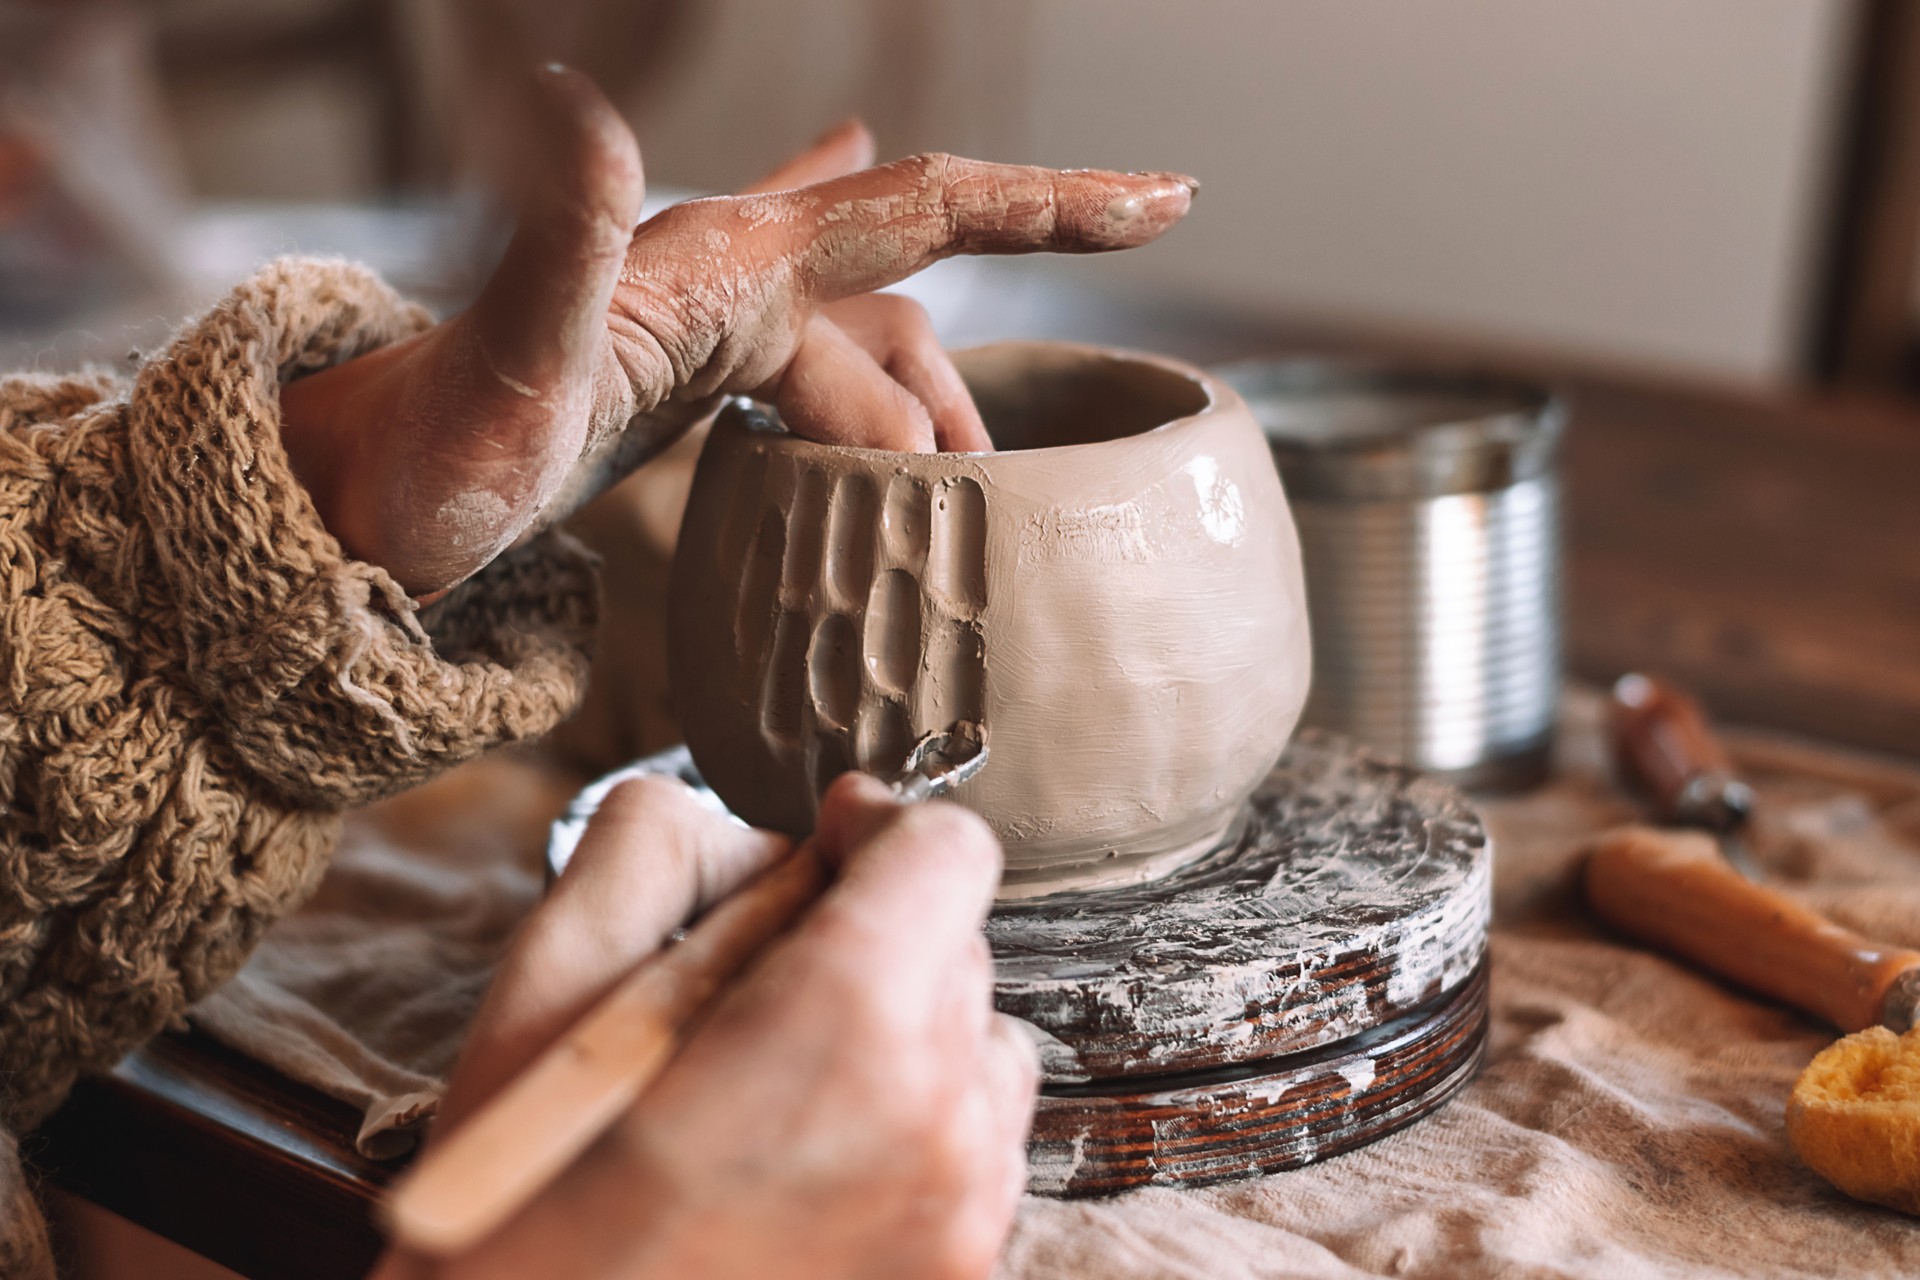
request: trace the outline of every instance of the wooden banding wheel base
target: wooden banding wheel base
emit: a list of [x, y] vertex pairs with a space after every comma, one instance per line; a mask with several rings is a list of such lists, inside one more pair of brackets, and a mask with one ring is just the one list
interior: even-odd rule
[[[1479, 1060], [1488, 1022], [1485, 958], [1491, 883], [1490, 847], [1479, 818], [1455, 791], [1408, 770], [1369, 759], [1342, 738], [1303, 732], [1252, 798], [1244, 825], [1223, 847], [1166, 878], [1141, 885], [1023, 899], [999, 904], [986, 926], [996, 959], [996, 1006], [1027, 1023], [1040, 1047], [1044, 1081], [1030, 1145], [1030, 1190], [1059, 1196], [1102, 1194], [1140, 1185], [1213, 1182], [1302, 1166], [1380, 1138], [1437, 1108], [1469, 1079]], [[632, 765], [589, 788], [556, 828], [550, 861], [562, 866], [599, 798], [616, 782], [639, 773], [667, 773], [701, 786], [684, 749]]]

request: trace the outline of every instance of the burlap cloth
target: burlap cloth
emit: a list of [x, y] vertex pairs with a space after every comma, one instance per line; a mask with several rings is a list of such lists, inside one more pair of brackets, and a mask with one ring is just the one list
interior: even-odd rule
[[[1002, 1270], [1005, 1277], [1129, 1277], [1568, 1276], [1920, 1275], [1920, 1226], [1891, 1212], [1847, 1201], [1796, 1162], [1784, 1138], [1783, 1105], [1798, 1071], [1835, 1033], [1607, 935], [1584, 916], [1573, 888], [1573, 857], [1585, 836], [1637, 814], [1604, 775], [1592, 693], [1570, 696], [1556, 780], [1534, 794], [1483, 803], [1497, 848], [1491, 1044], [1480, 1076], [1439, 1113], [1370, 1147], [1302, 1170], [1204, 1190], [1149, 1189], [1103, 1201], [1025, 1203]], [[430, 1107], [495, 957], [538, 891], [539, 819], [565, 801], [568, 780], [531, 762], [489, 760], [352, 825], [319, 899], [277, 927], [239, 978], [197, 1008], [200, 1027], [285, 1072], [365, 1109], [369, 1149], [397, 1146]], [[1891, 942], [1920, 947], [1920, 771], [1781, 739], [1739, 734], [1733, 746], [1762, 796], [1755, 852], [1777, 884], [1849, 926]]]

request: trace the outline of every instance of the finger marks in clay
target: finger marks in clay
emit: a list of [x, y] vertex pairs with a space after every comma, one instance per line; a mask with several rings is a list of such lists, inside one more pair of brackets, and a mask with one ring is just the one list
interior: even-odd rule
[[836, 480], [834, 499], [830, 506], [825, 571], [828, 588], [837, 607], [852, 608], [865, 598], [873, 579], [874, 563], [874, 541], [872, 534], [876, 518], [877, 501], [873, 482], [863, 475], [845, 475]]
[[787, 549], [782, 578], [781, 603], [788, 608], [803, 607], [819, 579], [823, 558], [828, 508], [828, 480], [820, 471], [809, 469], [801, 473], [793, 502], [788, 513], [786, 545]]
[[909, 569], [902, 567], [890, 569], [875, 580], [867, 605], [863, 649], [868, 668], [877, 686], [890, 693], [903, 694], [913, 686], [921, 660], [922, 606], [919, 584]]
[[935, 488], [933, 500], [931, 552], [932, 586], [948, 610], [964, 616], [975, 616], [984, 605], [986, 588], [986, 499], [979, 483], [962, 475], [941, 481]]
[[922, 723], [978, 721], [984, 716], [986, 669], [984, 638], [978, 625], [951, 618], [943, 618], [928, 647], [927, 676], [917, 690], [920, 712], [917, 718]]
[[[740, 564], [747, 551], [747, 539], [754, 530], [756, 518], [760, 520], [761, 536], [765, 539], [768, 522], [780, 530], [784, 539], [784, 528], [774, 511], [763, 512], [751, 503], [740, 503], [729, 507], [719, 535], [720, 562], [726, 564]], [[756, 495], [762, 492], [766, 483], [767, 459], [763, 452], [749, 452], [742, 456], [738, 474], [729, 478], [742, 492]], [[778, 567], [780, 554], [777, 548], [773, 555], [773, 564]], [[747, 592], [743, 591], [742, 599], [747, 598]]]
[[786, 527], [778, 512], [770, 509], [764, 514], [750, 557], [741, 576], [736, 611], [735, 635], [742, 649], [741, 656], [749, 670], [765, 671], [769, 660], [767, 646], [772, 638], [777, 599], [777, 585], [780, 579], [785, 551]]
[[834, 729], [845, 729], [852, 726], [861, 691], [861, 644], [853, 624], [846, 614], [830, 613], [821, 619], [814, 629], [808, 655], [808, 669], [813, 706], [819, 722]]
[[763, 733], [769, 746], [791, 751], [801, 746], [807, 727], [809, 704], [808, 700], [806, 656], [809, 648], [809, 630], [806, 615], [798, 610], [779, 610], [764, 672], [761, 717]]
[[881, 534], [886, 553], [908, 574], [918, 574], [925, 567], [930, 547], [930, 507], [924, 487], [919, 480], [909, 474], [897, 474], [889, 480]]
[[864, 701], [859, 711], [856, 732], [856, 752], [858, 760], [869, 761], [905, 760], [916, 740], [908, 710], [903, 700], [890, 697]]
[[768, 761], [798, 769], [818, 791], [839, 772], [855, 768], [885, 776], [898, 770], [916, 738], [930, 727], [981, 718], [985, 709], [987, 670], [984, 634], [978, 622], [986, 591], [985, 493], [974, 479], [962, 475], [930, 485], [899, 474], [883, 480], [856, 473], [831, 477], [815, 467], [770, 467], [766, 453], [749, 451], [738, 463], [719, 539], [728, 549], [742, 546], [756, 514], [759, 523], [744, 556], [726, 555], [722, 563], [739, 565], [737, 595], [731, 600], [737, 661], [756, 674], [757, 736]]

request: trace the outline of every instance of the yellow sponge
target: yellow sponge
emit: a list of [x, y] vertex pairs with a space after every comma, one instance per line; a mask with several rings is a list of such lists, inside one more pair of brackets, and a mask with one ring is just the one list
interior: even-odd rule
[[1788, 1104], [1787, 1129], [1791, 1145], [1807, 1165], [1848, 1195], [1920, 1215], [1920, 1028], [1899, 1035], [1878, 1026], [1845, 1037], [1816, 1056], [1797, 1081]]

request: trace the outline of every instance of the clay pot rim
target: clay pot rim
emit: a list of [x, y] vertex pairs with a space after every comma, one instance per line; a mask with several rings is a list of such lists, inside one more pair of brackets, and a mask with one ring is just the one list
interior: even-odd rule
[[1101, 450], [1149, 437], [1162, 436], [1227, 416], [1236, 408], [1244, 408], [1242, 397], [1231, 385], [1207, 369], [1167, 356], [1133, 349], [1054, 339], [1004, 339], [956, 349], [951, 353], [958, 361], [1002, 349], [1040, 349], [1064, 355], [1076, 355], [1112, 364], [1133, 363], [1155, 367], [1197, 387], [1206, 400], [1198, 410], [1134, 432], [1092, 441], [986, 452], [968, 451], [898, 451], [815, 441], [797, 435], [783, 425], [774, 407], [742, 396], [731, 399], [721, 412], [723, 417], [734, 413], [749, 419], [749, 431], [769, 436], [784, 449], [803, 454], [812, 452], [877, 459], [965, 459], [990, 467], [992, 458], [1010, 459]]

